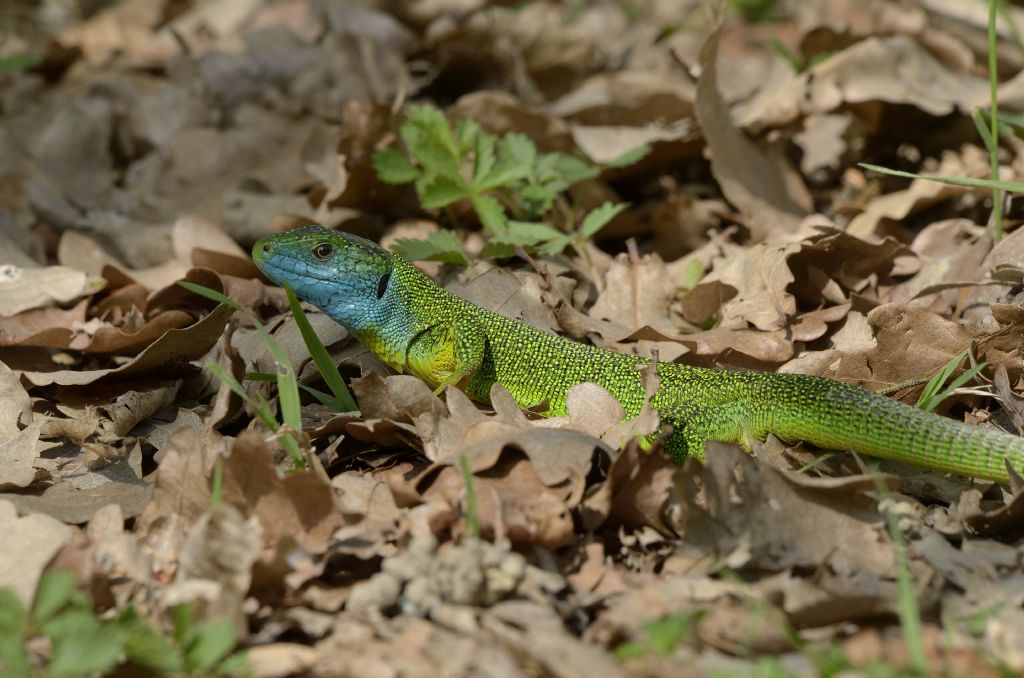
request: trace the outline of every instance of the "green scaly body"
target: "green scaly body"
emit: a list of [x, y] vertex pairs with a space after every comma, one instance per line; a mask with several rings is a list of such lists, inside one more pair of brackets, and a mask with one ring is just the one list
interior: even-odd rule
[[[645, 397], [639, 368], [650, 360], [566, 340], [481, 308], [447, 292], [407, 261], [362, 238], [318, 227], [307, 227], [262, 239], [253, 248], [254, 261], [275, 283], [289, 283], [298, 295], [324, 310], [396, 371], [415, 374], [437, 390], [454, 383], [464, 388], [471, 398], [485, 402], [494, 383], [502, 384], [524, 408], [547, 402], [551, 415], [564, 415], [567, 390], [575, 384], [593, 381], [615, 395], [630, 417], [639, 414]], [[677, 462], [693, 455], [703, 459], [705, 441], [737, 442], [745, 447], [771, 433], [788, 440], [804, 440], [824, 448], [847, 449], [943, 471], [1006, 481], [1006, 459], [1018, 470], [1024, 469], [1024, 439], [1003, 432], [971, 426], [925, 412], [855, 386], [828, 379], [803, 375], [712, 370], [671, 363], [658, 363], [659, 387], [651, 403], [663, 423], [674, 427], [666, 448]]]

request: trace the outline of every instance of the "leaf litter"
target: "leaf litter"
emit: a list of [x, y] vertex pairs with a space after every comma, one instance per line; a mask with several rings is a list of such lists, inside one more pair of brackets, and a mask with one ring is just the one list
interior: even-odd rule
[[[11, 34], [0, 55], [42, 55], [36, 66], [0, 70], [0, 502], [6, 529], [0, 583], [28, 605], [45, 570], [70, 569], [101, 611], [133, 610], [160, 625], [186, 602], [205, 620], [228, 620], [257, 675], [755, 675], [759, 670], [807, 676], [911, 667], [916, 642], [933, 672], [986, 675], [1024, 671], [1021, 491], [769, 440], [750, 457], [723, 445], [679, 469], [662, 454], [654, 413], [625, 424], [615, 398], [591, 384], [572, 389], [566, 418], [525, 413], [498, 387], [481, 407], [453, 388], [439, 397], [413, 377], [393, 375], [324, 315], [307, 308], [312, 323], [353, 387], [360, 411], [336, 413], [303, 396], [302, 427], [327, 474], [288, 470], [281, 435], [266, 430], [251, 402], [277, 403], [272, 382], [245, 379], [248, 373], [276, 373], [273, 355], [247, 317], [176, 287], [184, 279], [223, 292], [265, 319], [305, 387], [324, 388], [280, 290], [267, 286], [245, 253], [257, 237], [315, 221], [384, 241], [429, 239], [443, 256], [423, 268], [461, 296], [505, 315], [600, 346], [697, 365], [819, 374], [895, 393], [913, 403], [919, 384], [966, 350], [964, 368], [986, 362], [974, 386], [940, 405], [947, 415], [1013, 431], [1023, 381], [1019, 205], [1009, 201], [1003, 241], [992, 243], [989, 191], [865, 173], [858, 161], [931, 174], [988, 177], [991, 165], [970, 113], [989, 104], [984, 19], [951, 2], [763, 3], [764, 17], [729, 10], [719, 28], [701, 2], [567, 4], [232, 2], [70, 3], [41, 30]], [[645, 143], [650, 151], [635, 164], [603, 168], [552, 200], [551, 224], [570, 232], [588, 208], [629, 202], [595, 237], [552, 254], [525, 247], [524, 256], [484, 257], [490, 236], [466, 199], [441, 210], [421, 208], [413, 188], [379, 180], [373, 154], [395, 145], [406, 102], [436, 106], [452, 122], [471, 119], [490, 135], [522, 134], [542, 154], [559, 153], [602, 167]], [[1012, 5], [999, 20], [1000, 114], [1019, 116], [1021, 79]], [[1023, 146], [1008, 130], [999, 149], [1000, 178], [1017, 178]], [[923, 629], [915, 639], [898, 625], [909, 595], [899, 589], [902, 567]], [[250, 403], [202, 367], [212, 362], [241, 383]], [[50, 3], [13, 2], [40, 22]]]

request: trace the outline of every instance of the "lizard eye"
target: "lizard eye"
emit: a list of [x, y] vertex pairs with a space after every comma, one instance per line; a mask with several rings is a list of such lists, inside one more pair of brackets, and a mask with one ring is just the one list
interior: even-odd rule
[[333, 247], [328, 243], [319, 243], [313, 249], [313, 254], [317, 259], [324, 260], [328, 259], [331, 255], [333, 251]]

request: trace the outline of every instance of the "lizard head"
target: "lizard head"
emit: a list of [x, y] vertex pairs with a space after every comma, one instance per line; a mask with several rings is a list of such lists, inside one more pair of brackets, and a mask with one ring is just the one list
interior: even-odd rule
[[308, 226], [262, 238], [253, 245], [252, 257], [259, 269], [274, 282], [281, 285], [288, 283], [299, 297], [318, 307], [347, 328], [354, 329], [364, 322], [371, 321], [387, 291], [394, 265], [394, 255], [373, 242], [354, 235], [317, 226]]

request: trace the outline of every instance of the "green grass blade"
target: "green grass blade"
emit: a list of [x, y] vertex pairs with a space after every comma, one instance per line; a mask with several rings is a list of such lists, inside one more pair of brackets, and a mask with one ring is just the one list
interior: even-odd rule
[[982, 179], [967, 177], [948, 177], [932, 175], [921, 175], [889, 168], [867, 163], [859, 163], [859, 166], [874, 172], [895, 176], [913, 179], [922, 179], [957, 186], [992, 189], [996, 188], [1024, 194], [1024, 182], [1002, 180]]
[[[209, 363], [208, 368], [214, 376], [228, 384], [229, 388], [240, 397], [252, 408], [256, 415], [269, 430], [276, 434], [280, 429], [280, 425], [276, 419], [268, 403], [262, 397], [258, 401], [251, 398], [237, 379], [229, 373], [218, 363]], [[290, 432], [281, 438], [282, 445], [294, 464], [299, 468], [305, 468], [305, 462], [299, 443]]]
[[940, 371], [935, 374], [926, 384], [918, 400], [917, 406], [925, 411], [929, 411], [934, 408], [937, 404], [934, 400], [940, 389], [967, 356], [967, 351], [964, 350], [949, 360]]
[[[285, 289], [293, 315], [312, 358], [325, 382], [333, 395], [339, 411], [353, 411], [357, 409], [357, 405], [337, 367], [309, 322], [291, 287], [286, 282]], [[332, 407], [330, 403], [324, 402], [325, 406]]]
[[[245, 313], [260, 334], [275, 360], [278, 371], [276, 375], [279, 405], [283, 422], [296, 434], [302, 430], [301, 421], [301, 413], [297, 378], [286, 353], [281, 345], [270, 333], [266, 327], [249, 309], [243, 308], [236, 302], [219, 292], [187, 281], [177, 281], [181, 287]], [[252, 406], [268, 428], [276, 432], [279, 428], [268, 405], [257, 406], [247, 395], [239, 382], [218, 365], [215, 369], [212, 363], [210, 367], [214, 374], [228, 382], [230, 387]], [[293, 435], [287, 435], [282, 438], [282, 445], [298, 468], [305, 468], [305, 460], [298, 441]]]
[[955, 379], [939, 393], [934, 396], [933, 401], [928, 409], [929, 410], [937, 406], [946, 399], [954, 395], [956, 391], [969, 381], [973, 380], [988, 364], [983, 362], [973, 368], [964, 372]]
[[816, 458], [805, 464], [796, 471], [798, 473], [804, 473], [812, 469], [816, 466], [840, 454], [839, 452], [829, 451], [830, 452], [825, 452], [817, 456]]
[[[341, 411], [339, 402], [335, 396], [306, 385], [300, 382], [298, 385], [300, 389], [308, 393], [319, 401], [320, 403], [334, 411]], [[276, 375], [262, 372], [250, 372], [245, 375], [246, 380], [255, 381], [276, 381]]]
[[196, 294], [225, 305], [235, 310], [241, 310], [241, 306], [231, 298], [215, 290], [198, 284], [183, 280], [178, 280], [177, 285]]
[[475, 487], [475, 479], [470, 466], [468, 458], [465, 454], [461, 454], [458, 460], [458, 465], [463, 477], [466, 489], [466, 517], [467, 531], [471, 538], [478, 539], [480, 536], [480, 526], [476, 492]]
[[[990, 156], [991, 178], [996, 181], [999, 176], [998, 135], [998, 87], [996, 22], [999, 0], [989, 0], [988, 31], [988, 64], [990, 87], [990, 135], [992, 143], [988, 147]], [[1002, 236], [1002, 192], [1000, 188], [992, 187], [993, 211], [993, 234], [994, 242], [998, 243]]]
[[971, 116], [979, 135], [982, 139], [987, 151], [991, 154], [997, 148], [983, 114], [980, 109], [974, 109]]

